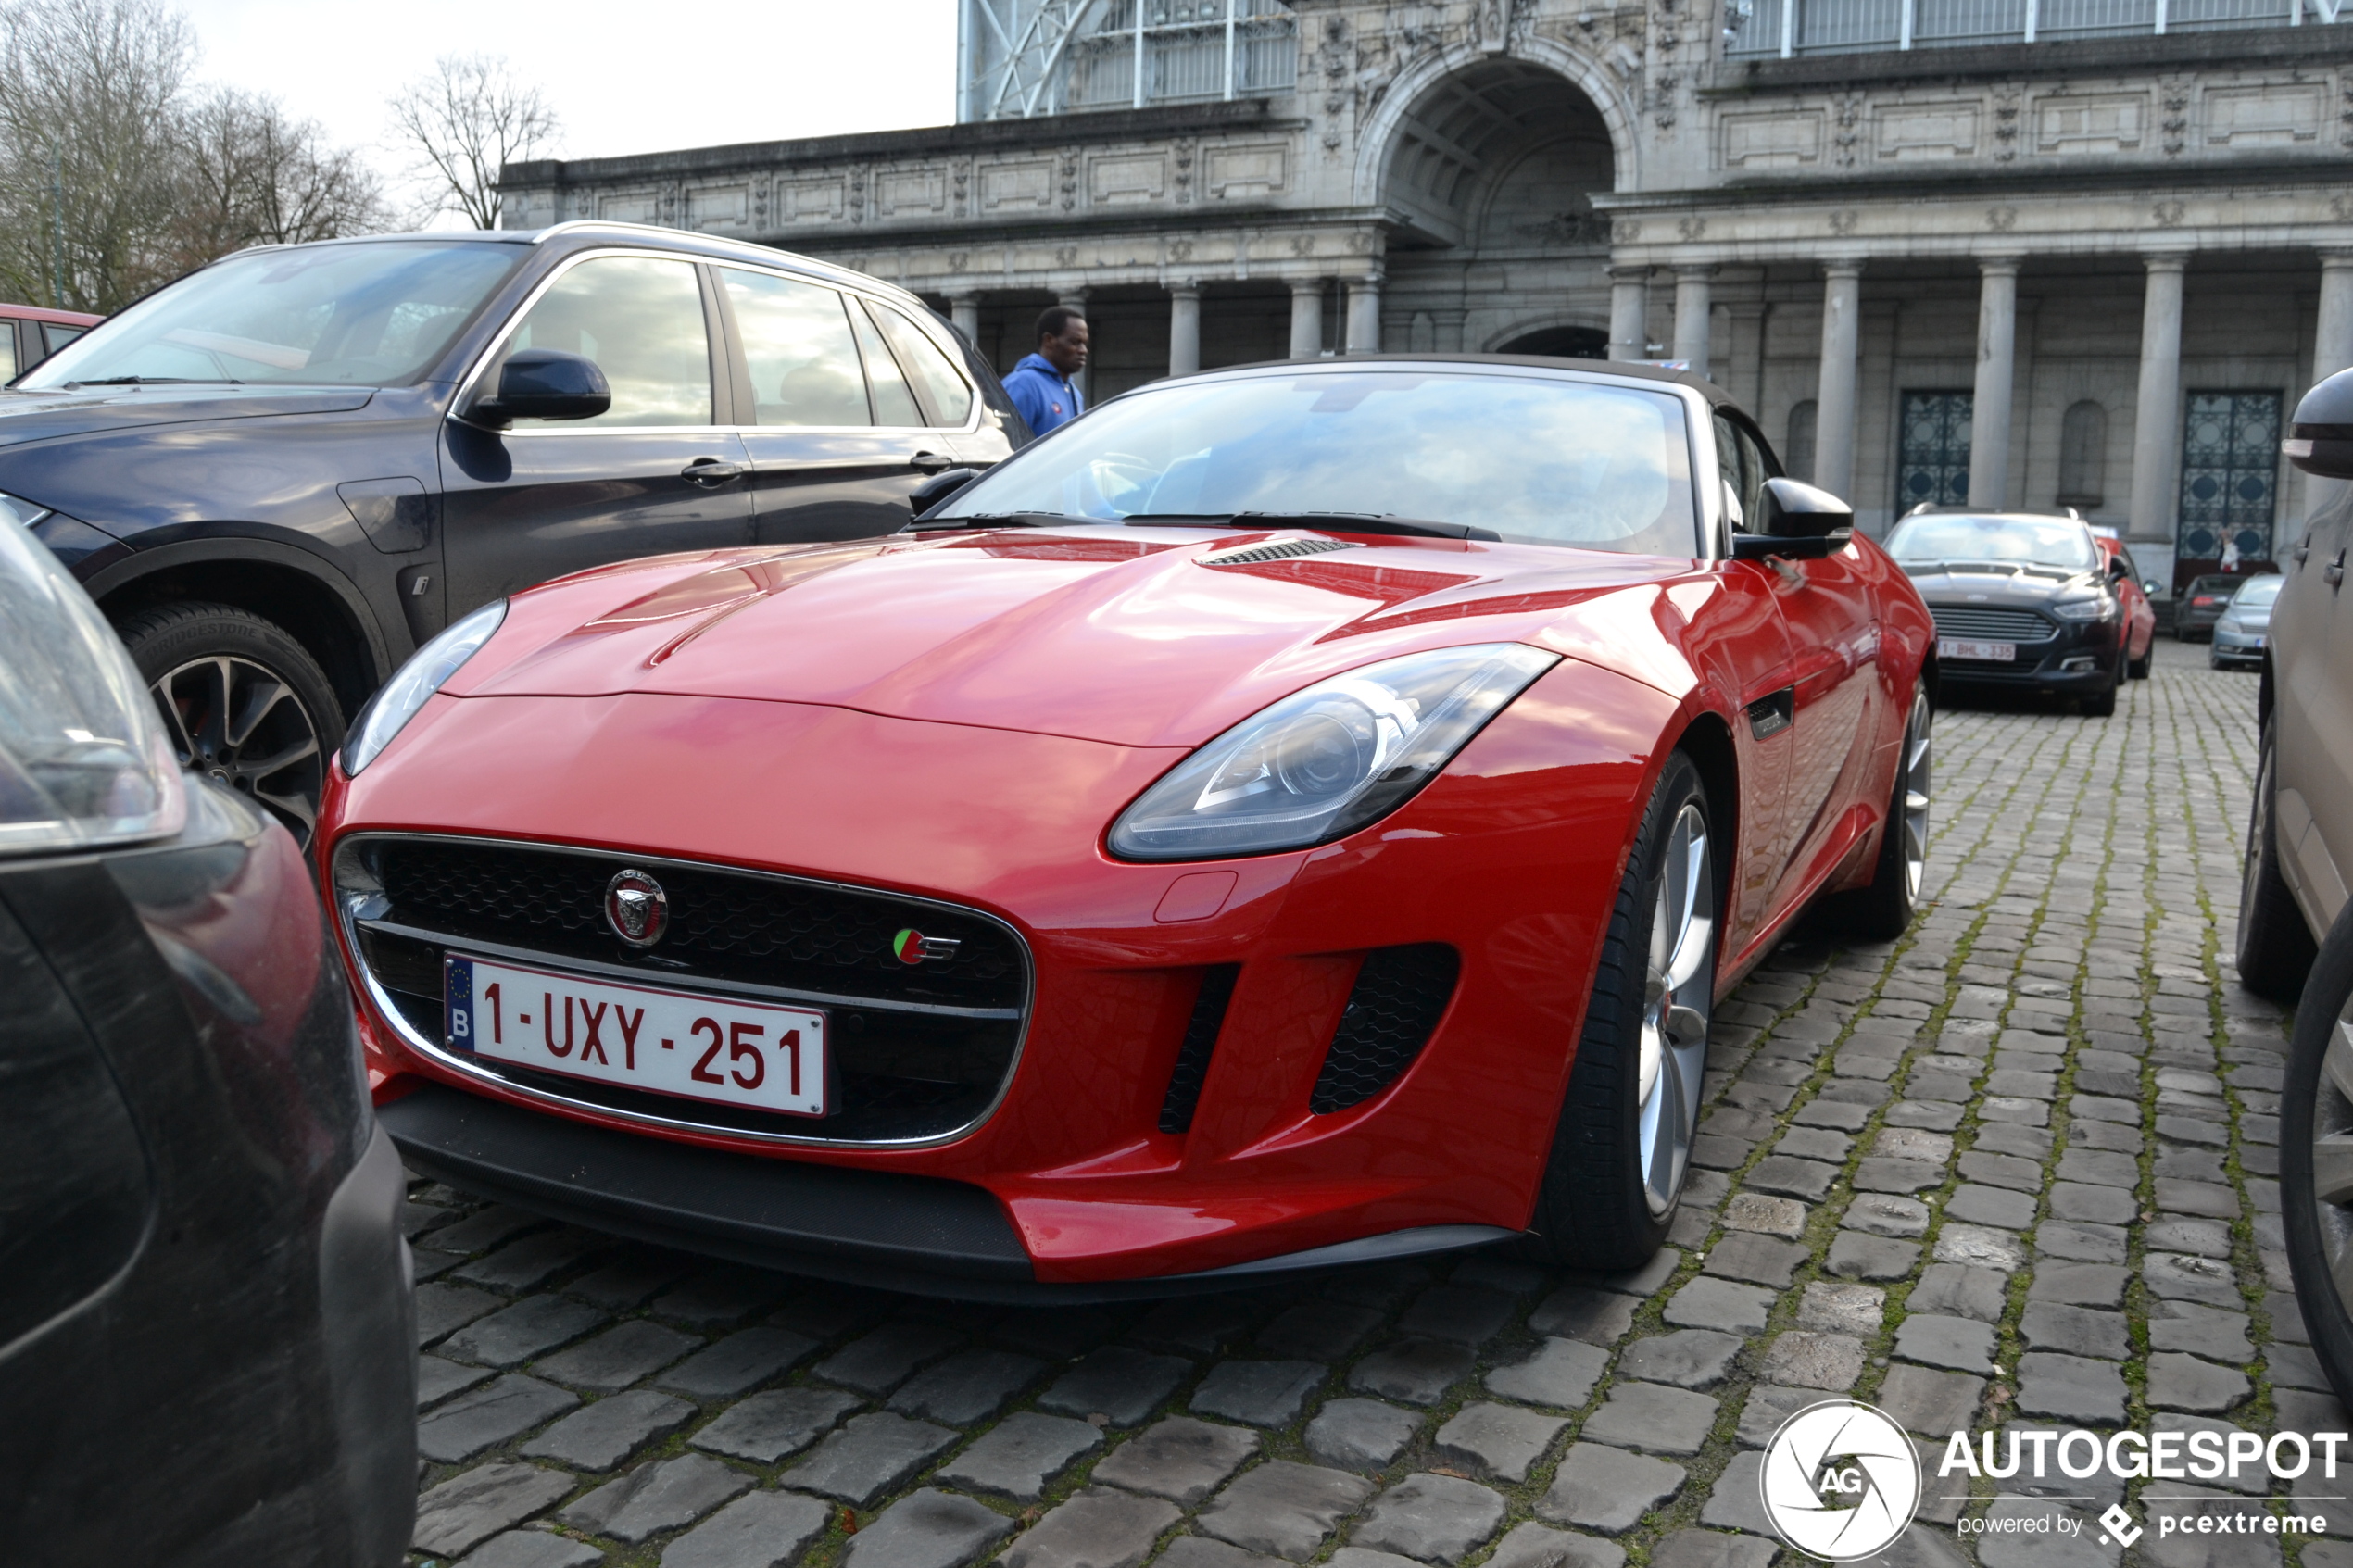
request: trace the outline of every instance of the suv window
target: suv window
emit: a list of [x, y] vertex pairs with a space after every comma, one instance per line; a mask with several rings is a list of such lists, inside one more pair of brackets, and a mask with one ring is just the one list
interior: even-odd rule
[[755, 399], [754, 422], [765, 426], [805, 427], [868, 426], [873, 423], [858, 352], [842, 296], [831, 288], [770, 274], [722, 268], [717, 271], [736, 321]]
[[970, 415], [974, 392], [937, 345], [914, 324], [895, 309], [869, 302], [867, 306], [899, 360], [931, 409], [934, 425], [960, 428]]
[[17, 322], [0, 317], [0, 383], [13, 379], [19, 370], [17, 349]]
[[[645, 257], [609, 257], [591, 258], [569, 270], [534, 304], [508, 345], [510, 351], [530, 346], [583, 355], [598, 364], [612, 390], [610, 411], [590, 420], [562, 420], [562, 426], [689, 426], [713, 423], [709, 343], [700, 290], [692, 262]], [[519, 420], [518, 426], [547, 425], [549, 421]]]
[[905, 376], [863, 309], [854, 301], [849, 309], [860, 346], [864, 358], [877, 425], [898, 427], [922, 426], [926, 423]]

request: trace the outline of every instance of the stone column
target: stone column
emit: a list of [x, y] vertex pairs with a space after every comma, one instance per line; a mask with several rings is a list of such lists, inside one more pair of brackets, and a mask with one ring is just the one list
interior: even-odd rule
[[1169, 375], [1179, 376], [1193, 373], [1201, 368], [1200, 320], [1201, 291], [1197, 282], [1188, 282], [1170, 287], [1170, 304]]
[[2017, 280], [2020, 262], [2018, 257], [1993, 257], [1981, 259], [1981, 302], [1973, 404], [1969, 501], [1974, 508], [2001, 510], [2007, 503], [2008, 458], [2015, 370]]
[[2174, 540], [2181, 386], [2179, 370], [2185, 255], [2147, 256], [2129, 517], [2130, 539], [2162, 542], [2170, 552]]
[[1324, 333], [1323, 317], [1326, 279], [1291, 280], [1290, 358], [1297, 359], [1319, 358], [1323, 352]]
[[950, 319], [953, 325], [968, 338], [977, 343], [980, 327], [980, 300], [977, 295], [959, 295], [950, 296]]
[[1348, 288], [1345, 351], [1351, 354], [1378, 354], [1381, 350], [1381, 276], [1376, 273], [1364, 279], [1349, 281]]
[[2324, 250], [2320, 253], [2322, 273], [2312, 377], [2315, 383], [2340, 370], [2353, 367], [2353, 250]]
[[1608, 270], [1612, 287], [1610, 340], [1607, 352], [1610, 360], [1639, 361], [1649, 358], [1647, 323], [1649, 266], [1612, 266]]
[[1826, 262], [1820, 361], [1818, 384], [1816, 451], [1813, 483], [1843, 498], [1851, 498], [1854, 484], [1857, 406], [1861, 263], [1857, 261]]
[[1705, 378], [1710, 370], [1710, 343], [1711, 283], [1717, 269], [1712, 266], [1677, 266], [1674, 338], [1671, 358], [1687, 363], [1692, 372]]

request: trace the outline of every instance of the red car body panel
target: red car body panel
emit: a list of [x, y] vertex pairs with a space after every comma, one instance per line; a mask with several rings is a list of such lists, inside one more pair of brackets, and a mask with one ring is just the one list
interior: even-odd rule
[[[347, 834], [409, 831], [562, 844], [793, 873], [966, 904], [1012, 923], [1031, 948], [1035, 1003], [1005, 1098], [975, 1130], [929, 1148], [780, 1147], [712, 1131], [661, 1135], [769, 1158], [918, 1173], [982, 1185], [1003, 1202], [1041, 1282], [1099, 1281], [1193, 1273], [1418, 1225], [1526, 1226], [1552, 1138], [1613, 897], [1658, 767], [1696, 725], [1732, 757], [1738, 817], [1719, 987], [1729, 989], [1816, 892], [1868, 878], [1931, 625], [1907, 581], [1866, 540], [1819, 562], [1692, 562], [1521, 546], [1356, 536], [1346, 554], [1204, 571], [1192, 558], [1265, 533], [1083, 526], [661, 558], [589, 572], [517, 596], [499, 632], [355, 782], [333, 771], [317, 840], [323, 868]], [[1517, 639], [1564, 655], [1405, 806], [1346, 839], [1312, 849], [1204, 862], [1129, 864], [1101, 847], [1118, 812], [1192, 748], [1273, 701], [1330, 674], [1416, 650]], [[1430, 941], [1456, 947], [1463, 975], [1436, 1033], [1395, 1083], [1353, 1110], [1313, 1114], [1308, 1093], [1366, 949]], [[1204, 965], [1242, 964], [1189, 1132], [1165, 1135], [1154, 1124]], [[365, 1003], [371, 1077], [387, 1101], [426, 1078], [586, 1122], [597, 1113], [547, 1105], [414, 1051]], [[1743, 709], [1791, 687], [1796, 723], [1759, 741]]]
[[[2122, 608], [2126, 624], [2125, 639], [2128, 659], [2136, 661], [2148, 658], [2155, 638], [2156, 612], [2142, 584], [2129, 574], [2111, 580]], [[2125, 552], [2121, 540], [2096, 531], [2094, 535], [2101, 553], [2103, 570], [2109, 570]]]

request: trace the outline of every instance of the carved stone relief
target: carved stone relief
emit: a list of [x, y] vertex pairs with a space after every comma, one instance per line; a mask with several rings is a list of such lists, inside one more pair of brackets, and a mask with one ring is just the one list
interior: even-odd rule
[[2202, 102], [2205, 145], [2239, 148], [2253, 146], [2289, 146], [2318, 142], [2328, 107], [2326, 88], [2320, 82], [2208, 89]]
[[1977, 99], [1901, 104], [1885, 107], [1875, 117], [1872, 144], [1874, 159], [1881, 162], [1943, 161], [1977, 155], [1984, 106]]
[[1794, 168], [1817, 164], [1822, 159], [1826, 122], [1820, 110], [1725, 113], [1719, 119], [1721, 164], [1728, 169]]
[[2057, 94], [2039, 96], [2033, 104], [2034, 150], [2043, 155], [2111, 154], [2141, 148], [2149, 112], [2148, 95], [2144, 93]]

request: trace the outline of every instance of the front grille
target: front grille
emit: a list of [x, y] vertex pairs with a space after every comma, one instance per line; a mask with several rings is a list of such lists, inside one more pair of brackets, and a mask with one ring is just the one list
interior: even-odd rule
[[1377, 948], [1365, 957], [1310, 1098], [1311, 1112], [1327, 1113], [1349, 1109], [1376, 1096], [1397, 1079], [1425, 1046], [1453, 995], [1460, 969], [1456, 949], [1441, 943]]
[[[511, 958], [690, 991], [697, 983], [824, 1008], [832, 1021], [834, 1111], [821, 1121], [689, 1100], [470, 1057], [475, 1070], [579, 1101], [728, 1130], [852, 1142], [922, 1141], [969, 1127], [997, 1099], [1018, 1049], [1029, 996], [1026, 949], [1011, 928], [976, 912], [878, 892], [708, 865], [435, 837], [351, 839], [338, 848], [335, 873], [365, 966], [409, 1028], [437, 1047], [443, 1040], [443, 957], [450, 951]], [[669, 931], [654, 949], [641, 952], [621, 942], [603, 919], [604, 890], [616, 872], [632, 867], [653, 874], [668, 896]], [[894, 951], [900, 933], [953, 941], [952, 955], [908, 965]]]
[[1941, 606], [1931, 606], [1936, 632], [1940, 637], [1973, 641], [2032, 643], [2044, 641], [2055, 635], [2057, 629], [2050, 620], [2030, 609]]

